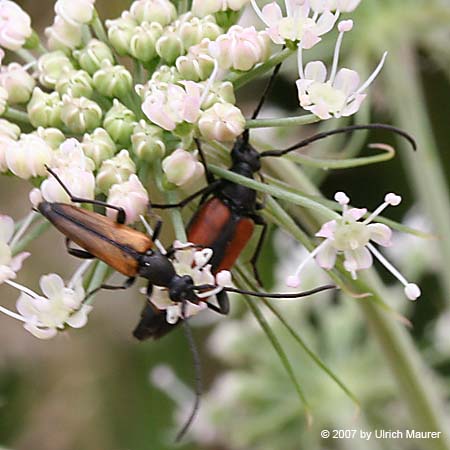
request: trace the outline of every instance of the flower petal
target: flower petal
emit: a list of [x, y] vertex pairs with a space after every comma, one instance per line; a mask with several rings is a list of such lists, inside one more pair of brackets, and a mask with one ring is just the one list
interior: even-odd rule
[[12, 218], [8, 216], [4, 215], [0, 215], [0, 242], [7, 243], [10, 241], [13, 235], [14, 231], [14, 222]]
[[367, 209], [365, 208], [350, 208], [349, 210], [345, 212], [345, 216], [346, 215], [350, 216], [353, 220], [357, 221], [361, 218], [367, 213]]
[[336, 220], [331, 220], [331, 221], [324, 223], [321, 228], [315, 235], [315, 236], [320, 237], [331, 239], [334, 237], [334, 233], [336, 229], [337, 224]]
[[386, 225], [378, 223], [375, 223], [367, 225], [367, 229], [369, 230], [371, 235], [370, 239], [378, 244], [386, 247], [391, 245], [392, 230]]
[[15, 272], [17, 272], [21, 269], [23, 261], [31, 255], [31, 253], [27, 252], [22, 252], [13, 257], [10, 263], [10, 265], [11, 269]]
[[369, 250], [365, 247], [361, 247], [355, 250], [348, 250], [344, 251], [345, 261], [344, 266], [345, 264], [346, 269], [350, 271], [354, 271], [366, 269], [370, 268], [373, 262], [373, 257]]
[[50, 299], [55, 298], [62, 297], [65, 288], [64, 283], [61, 277], [56, 274], [48, 274], [50, 275], [45, 275], [41, 277], [40, 282], [40, 287], [45, 296]]
[[88, 316], [89, 312], [94, 308], [90, 305], [83, 305], [83, 307], [78, 311], [71, 315], [66, 321], [66, 323], [70, 326], [74, 328], [81, 328], [85, 326], [88, 320]]
[[334, 81], [333, 87], [340, 90], [345, 93], [346, 97], [350, 95], [356, 91], [360, 83], [360, 78], [357, 72], [346, 68], [341, 68], [338, 72]]
[[305, 79], [309, 80], [313, 80], [317, 82], [324, 83], [326, 79], [327, 74], [327, 70], [325, 64], [321, 61], [312, 61], [307, 64], [304, 71], [305, 75]]
[[327, 270], [333, 268], [335, 263], [336, 259], [337, 252], [331, 244], [332, 243], [328, 243], [321, 248], [316, 256], [316, 260], [319, 266]]
[[24, 328], [36, 337], [40, 339], [50, 339], [57, 335], [57, 329], [55, 328], [40, 328], [33, 324], [28, 323], [24, 323]]
[[271, 27], [277, 25], [278, 21], [280, 21], [283, 17], [281, 9], [277, 3], [275, 2], [271, 2], [273, 3], [266, 4], [262, 9], [262, 14], [264, 18], [265, 24]]

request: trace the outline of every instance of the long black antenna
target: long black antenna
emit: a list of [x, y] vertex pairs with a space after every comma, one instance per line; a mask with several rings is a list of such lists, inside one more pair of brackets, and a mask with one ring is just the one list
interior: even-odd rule
[[412, 136], [403, 130], [394, 126], [386, 124], [376, 123], [375, 124], [355, 125], [347, 126], [324, 132], [318, 133], [297, 143], [290, 147], [283, 150], [271, 150], [260, 153], [260, 157], [264, 157], [275, 156], [275, 157], [282, 156], [288, 153], [308, 145], [314, 142], [325, 138], [329, 136], [361, 130], [382, 129], [392, 132], [399, 135], [407, 140], [415, 151], [417, 148], [416, 142]]
[[[318, 293], [324, 291], [333, 289], [337, 289], [336, 285], [328, 284], [310, 290], [294, 293], [274, 293], [274, 294], [262, 292], [255, 291], [251, 291], [230, 287], [224, 287], [223, 290], [227, 292], [237, 293], [250, 296], [280, 299], [292, 299], [304, 297]], [[212, 285], [196, 285], [193, 289], [201, 291], [215, 288], [218, 286]]]
[[198, 411], [200, 403], [201, 396], [203, 391], [202, 386], [201, 366], [200, 357], [193, 336], [191, 328], [188, 323], [188, 318], [184, 317], [184, 310], [183, 312], [183, 318], [182, 322], [186, 338], [188, 342], [189, 349], [192, 355], [195, 374], [195, 399], [193, 407], [191, 412], [188, 418], [183, 426], [175, 438], [175, 442], [179, 442], [183, 437], [186, 433], [191, 425]]

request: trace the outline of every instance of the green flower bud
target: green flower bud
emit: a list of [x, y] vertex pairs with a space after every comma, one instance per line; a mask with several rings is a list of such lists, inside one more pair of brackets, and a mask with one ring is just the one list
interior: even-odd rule
[[96, 39], [91, 39], [85, 48], [80, 49], [73, 52], [74, 57], [76, 58], [81, 68], [87, 72], [92, 76], [96, 71], [100, 69], [103, 61], [109, 61], [111, 64], [114, 63], [114, 58], [112, 53], [109, 47], [104, 43]]
[[12, 104], [19, 103], [27, 103], [36, 84], [33, 77], [25, 70], [23, 66], [17, 63], [12, 63], [7, 66], [2, 66], [0, 73], [0, 84], [8, 93], [8, 103]]
[[214, 58], [209, 55], [208, 51], [209, 39], [203, 39], [200, 44], [190, 47], [187, 55], [178, 57], [175, 64], [178, 71], [182, 79], [196, 81], [196, 82], [208, 79], [214, 68]]
[[119, 19], [112, 20], [106, 20], [106, 26], [108, 29], [108, 37], [111, 44], [119, 55], [125, 55], [129, 53], [130, 49], [129, 44], [134, 31], [138, 24], [133, 18], [129, 12], [124, 11]]
[[101, 163], [105, 160], [110, 158], [114, 155], [116, 151], [116, 147], [114, 142], [106, 131], [102, 128], [96, 128], [92, 134], [85, 134], [81, 145], [84, 152], [86, 156], [90, 158], [95, 162], [96, 168], [100, 167]]
[[134, 113], [123, 105], [116, 99], [114, 99], [112, 108], [107, 112], [103, 124], [103, 126], [115, 142], [123, 146], [128, 146], [130, 143], [130, 138], [136, 124], [136, 119]]
[[72, 132], [77, 133], [89, 132], [100, 126], [102, 117], [102, 111], [98, 104], [84, 97], [75, 98], [66, 94], [62, 96], [63, 104], [61, 112], [61, 117], [63, 122]]
[[60, 130], [56, 128], [50, 128], [38, 127], [35, 133], [49, 145], [53, 150], [57, 150], [62, 143], [66, 140], [64, 133]]
[[130, 176], [136, 172], [136, 168], [134, 163], [130, 157], [128, 151], [124, 149], [119, 152], [115, 157], [105, 160], [102, 164], [98, 172], [96, 179], [96, 185], [99, 191], [107, 195], [111, 186], [115, 184], [121, 184], [129, 179]]
[[170, 26], [165, 29], [163, 34], [156, 43], [156, 50], [159, 56], [165, 60], [169, 64], [174, 63], [177, 57], [185, 53], [185, 48], [182, 40], [179, 35], [178, 31], [175, 26]]
[[214, 40], [223, 33], [222, 28], [217, 25], [213, 16], [207, 16], [203, 18], [193, 17], [189, 20], [180, 23], [178, 29], [178, 33], [186, 49], [198, 44], [205, 38], [207, 38], [213, 41]]
[[75, 69], [71, 62], [69, 58], [61, 51], [54, 51], [43, 55], [39, 58], [37, 66], [38, 70], [39, 80], [42, 85], [48, 88], [54, 88], [57, 81], [60, 77], [65, 69]]
[[175, 6], [169, 0], [139, 0], [132, 3], [130, 8], [130, 12], [134, 19], [140, 23], [145, 22], [150, 22], [148, 23], [156, 22], [164, 26], [167, 25], [176, 19], [177, 14]]
[[35, 127], [41, 126], [45, 128], [50, 127], [56, 127], [58, 128], [62, 126], [61, 114], [62, 106], [61, 98], [57, 92], [52, 92], [48, 94], [42, 91], [39, 87], [35, 87], [33, 91], [32, 96], [27, 106], [27, 111], [31, 124]]
[[143, 22], [140, 26], [136, 27], [133, 35], [130, 41], [130, 54], [140, 61], [146, 62], [150, 61], [156, 57], [157, 55], [155, 47], [157, 41], [161, 36], [163, 32], [163, 28], [159, 23], [155, 22], [151, 23]]
[[8, 138], [13, 140], [17, 140], [19, 137], [21, 133], [21, 131], [20, 127], [15, 124], [12, 123], [5, 119], [0, 119], [0, 138], [3, 137]]
[[93, 77], [94, 88], [102, 95], [113, 98], [116, 97], [120, 98], [129, 94], [133, 86], [132, 74], [123, 66], [119, 65], [113, 65], [108, 61], [104, 61], [102, 64], [102, 68], [95, 73]]
[[140, 160], [151, 162], [161, 159], [165, 153], [165, 145], [162, 139], [163, 137], [163, 130], [157, 126], [149, 124], [142, 119], [136, 126], [131, 137], [133, 152]]
[[72, 97], [85, 97], [90, 98], [93, 92], [92, 81], [91, 77], [86, 71], [82, 70], [75, 70], [65, 69], [60, 77], [57, 82], [55, 88], [60, 95], [67, 94]]
[[[216, 103], [229, 103], [234, 105], [236, 100], [235, 97], [233, 85], [232, 83], [227, 81], [223, 82], [218, 81], [213, 83], [209, 90], [208, 94], [206, 98], [202, 104], [202, 109], [204, 110], [208, 109]], [[203, 88], [207, 87], [206, 86], [207, 82], [202, 83]]]
[[7, 106], [8, 96], [8, 92], [4, 88], [0, 86], [0, 115], [2, 115], [5, 113]]

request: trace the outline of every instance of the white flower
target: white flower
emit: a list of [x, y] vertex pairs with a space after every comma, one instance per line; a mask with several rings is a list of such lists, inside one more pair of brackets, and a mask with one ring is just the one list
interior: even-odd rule
[[4, 119], [0, 119], [0, 173], [9, 170], [6, 161], [6, 150], [16, 141], [20, 134], [20, 129], [16, 124], [11, 123]]
[[[127, 181], [120, 184], [115, 184], [110, 188], [107, 200], [107, 203], [124, 208], [126, 215], [126, 224], [132, 223], [139, 219], [140, 215], [145, 213], [148, 203], [148, 194], [138, 177], [134, 174], [132, 174]], [[108, 217], [115, 218], [118, 212], [109, 208], [105, 211]]]
[[0, 86], [0, 115], [3, 115], [6, 110], [8, 99], [8, 91], [4, 88]]
[[127, 150], [123, 149], [118, 154], [111, 158], [104, 161], [98, 171], [96, 178], [96, 184], [98, 189], [106, 195], [113, 184], [120, 184], [128, 180], [130, 176], [136, 172], [136, 167]]
[[13, 257], [12, 252], [11, 245], [14, 241], [14, 221], [8, 216], [4, 215], [0, 215], [0, 284], [10, 279], [14, 279], [16, 277], [16, 273], [21, 269], [23, 261], [31, 254], [27, 252], [22, 252]]
[[197, 159], [195, 155], [183, 149], [179, 148], [162, 161], [162, 169], [166, 176], [168, 181], [178, 186], [182, 186], [193, 180], [195, 180], [202, 176], [204, 172], [204, 167]]
[[82, 40], [82, 27], [73, 25], [67, 22], [61, 17], [56, 15], [52, 26], [46, 28], [44, 32], [48, 39], [48, 46], [50, 50], [62, 50], [64, 51], [68, 49], [73, 50], [81, 44]]
[[333, 117], [350, 116], [357, 112], [366, 95], [363, 93], [374, 80], [382, 69], [387, 53], [385, 52], [380, 62], [374, 71], [362, 85], [357, 71], [344, 68], [337, 70], [340, 47], [344, 33], [352, 28], [352, 21], [344, 21], [339, 24], [340, 33], [336, 45], [331, 71], [328, 80], [326, 65], [320, 61], [309, 62], [304, 69], [303, 67], [301, 46], [298, 50], [298, 62], [299, 78], [296, 82], [300, 104], [303, 108], [310, 111], [323, 120]]
[[90, 22], [93, 16], [94, 8], [94, 4], [95, 0], [79, 0], [75, 1], [71, 0], [58, 0], [55, 4], [54, 9], [56, 14], [62, 18], [66, 22], [74, 27], [78, 27], [86, 23]]
[[17, 176], [21, 178], [26, 179], [33, 177], [46, 175], [46, 170], [45, 166], [51, 163], [53, 155], [53, 150], [44, 140], [35, 134], [22, 134], [19, 140], [12, 142], [10, 146], [6, 149], [5, 156], [6, 163], [9, 169]]
[[21, 289], [22, 293], [16, 304], [17, 310], [21, 316], [15, 317], [24, 322], [24, 328], [36, 337], [40, 339], [49, 339], [57, 335], [58, 330], [62, 330], [68, 325], [74, 328], [80, 328], [86, 325], [88, 313], [92, 310], [92, 306], [83, 304], [83, 300], [85, 296], [80, 277], [72, 287], [65, 287], [63, 280], [57, 274], [50, 274], [41, 277], [40, 282], [40, 287], [44, 295], [43, 297], [27, 289]]
[[0, 74], [0, 84], [8, 93], [8, 102], [12, 104], [17, 103], [25, 103], [29, 100], [34, 87], [36, 83], [33, 77], [27, 72], [23, 66], [17, 63], [12, 63], [7, 66], [1, 67]]
[[[208, 263], [213, 254], [211, 249], [206, 248], [201, 250], [197, 250], [194, 244], [175, 241], [173, 247], [175, 251], [174, 256], [173, 263], [176, 273], [181, 276], [186, 275], [191, 277], [195, 286], [200, 285], [207, 285], [216, 286], [215, 288], [196, 294], [199, 299], [209, 297], [214, 295], [221, 291], [225, 286], [230, 286], [231, 282], [231, 274], [227, 271], [221, 271], [215, 278], [211, 271], [211, 267]], [[183, 318], [183, 304], [180, 302], [173, 302], [169, 297], [167, 289], [162, 287], [154, 286], [152, 295], [149, 300], [160, 310], [166, 310], [166, 319], [168, 323], [175, 324], [179, 318]], [[185, 317], [189, 317], [198, 313], [208, 307], [203, 301], [196, 304], [186, 301], [185, 310]]]
[[314, 11], [319, 13], [328, 10], [332, 11], [337, 10], [341, 12], [352, 12], [359, 4], [361, 0], [310, 0], [311, 7]]
[[169, 131], [173, 131], [177, 125], [183, 122], [192, 123], [196, 122], [200, 113], [200, 107], [202, 102], [201, 89], [197, 83], [190, 81], [184, 81], [183, 87], [172, 83], [159, 83], [152, 86], [142, 105], [142, 110], [151, 121], [162, 128]]
[[350, 200], [342, 191], [335, 194], [335, 199], [343, 208], [342, 217], [325, 223], [315, 235], [325, 239], [319, 246], [315, 248], [299, 266], [293, 276], [288, 277], [287, 284], [292, 287], [298, 287], [300, 281], [299, 276], [301, 271], [308, 261], [315, 257], [318, 264], [327, 271], [335, 266], [337, 255], [344, 254], [344, 267], [356, 279], [357, 271], [370, 268], [373, 263], [373, 254], [404, 286], [405, 295], [411, 300], [417, 299], [420, 295], [420, 289], [416, 284], [410, 283], [384, 257], [371, 242], [372, 241], [382, 246], [387, 247], [391, 245], [392, 230], [387, 226], [379, 223], [374, 224], [369, 223], [389, 205], [396, 206], [401, 202], [401, 197], [391, 193], [386, 195], [383, 203], [367, 218], [363, 221], [359, 221], [368, 211], [364, 208], [347, 208]]
[[191, 10], [194, 15], [202, 17], [221, 11], [231, 10], [238, 11], [244, 7], [250, 0], [193, 0], [192, 6]]
[[28, 14], [23, 11], [21, 7], [12, 1], [6, 0], [0, 0], [0, 46], [13, 51], [19, 50], [25, 43], [26, 39], [30, 37], [32, 33], [31, 20]]
[[266, 61], [270, 54], [269, 38], [265, 31], [257, 32], [253, 26], [246, 28], [236, 25], [229, 29], [227, 33], [220, 36], [214, 41], [209, 44], [209, 53], [215, 58], [222, 69], [231, 69], [243, 71], [247, 71], [257, 64]]
[[[280, 6], [275, 2], [267, 4], [260, 10], [255, 0], [251, 0], [252, 5], [259, 18], [265, 23], [267, 27], [266, 31], [274, 43], [279, 44], [285, 44], [286, 41], [299, 42], [299, 45], [305, 49], [310, 49], [321, 40], [320, 36], [329, 32], [333, 27], [338, 17], [338, 13], [333, 15], [328, 8], [322, 8], [320, 13], [311, 8], [309, 0], [285, 0], [286, 12], [286, 17], [284, 17]], [[311, 11], [313, 15], [309, 18]]]

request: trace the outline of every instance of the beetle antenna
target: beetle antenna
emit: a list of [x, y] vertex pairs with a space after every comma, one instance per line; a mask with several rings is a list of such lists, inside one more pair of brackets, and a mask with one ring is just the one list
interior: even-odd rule
[[390, 131], [406, 139], [415, 151], [417, 148], [416, 140], [408, 133], [401, 129], [391, 125], [379, 123], [374, 124], [354, 125], [343, 127], [328, 131], [315, 134], [283, 150], [271, 150], [260, 153], [260, 157], [267, 157], [271, 156], [275, 157], [282, 156], [293, 151], [306, 146], [313, 142], [321, 140], [329, 136], [361, 130], [381, 129]]
[[160, 239], [155, 239], [152, 237], [156, 235], [155, 234], [154, 231], [148, 222], [144, 217], [143, 215], [139, 215], [140, 219], [144, 226], [147, 232], [152, 239], [159, 251], [160, 251], [162, 255], [167, 255], [167, 251], [159, 240]]
[[[277, 75], [281, 67], [282, 63], [282, 62], [276, 65], [268, 82], [261, 97], [257, 106], [252, 114], [251, 119], [252, 120], [256, 119], [260, 112], [274, 84]], [[249, 136], [249, 129], [246, 129], [243, 133], [244, 142], [248, 142]]]
[[202, 386], [201, 365], [199, 353], [194, 340], [191, 328], [188, 323], [188, 319], [185, 316], [184, 311], [185, 299], [182, 306], [182, 314], [183, 318], [182, 322], [185, 334], [193, 360], [195, 375], [195, 401], [190, 415], [176, 437], [175, 442], [179, 442], [184, 436], [190, 427], [197, 414], [199, 408], [201, 396], [203, 391]]
[[[227, 292], [236, 293], [258, 297], [262, 298], [287, 299], [292, 299], [304, 297], [318, 293], [327, 290], [338, 289], [336, 285], [328, 284], [310, 290], [294, 293], [270, 293], [244, 290], [236, 288], [230, 287], [223, 287], [222, 290]], [[198, 285], [193, 287], [194, 290], [204, 291], [202, 290], [217, 288], [217, 286], [213, 285], [206, 284], [204, 285]]]

